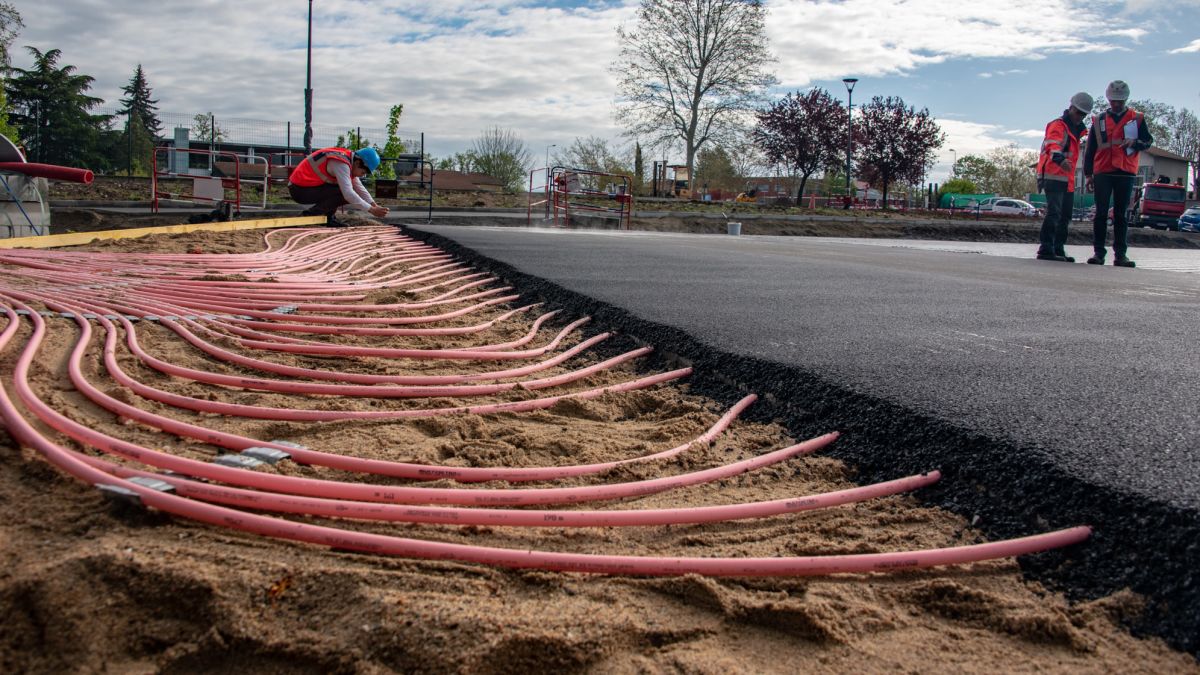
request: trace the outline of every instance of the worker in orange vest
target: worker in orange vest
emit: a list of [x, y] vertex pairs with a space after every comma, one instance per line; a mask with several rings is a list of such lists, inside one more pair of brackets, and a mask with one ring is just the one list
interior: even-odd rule
[[377, 204], [361, 182], [361, 178], [374, 172], [382, 161], [375, 148], [365, 148], [355, 151], [338, 147], [330, 147], [313, 152], [294, 169], [289, 177], [289, 194], [297, 203], [314, 205], [304, 211], [302, 215], [323, 215], [327, 217], [327, 224], [332, 227], [344, 227], [345, 223], [336, 219], [333, 215], [340, 206], [347, 205], [354, 209], [366, 211], [377, 217], [385, 217], [390, 210]]
[[1075, 262], [1074, 258], [1066, 255], [1065, 245], [1073, 209], [1077, 161], [1080, 155], [1080, 140], [1086, 132], [1084, 120], [1093, 107], [1093, 98], [1085, 92], [1080, 92], [1071, 97], [1068, 108], [1058, 117], [1047, 124], [1039, 158], [1037, 171], [1039, 188], [1045, 191], [1047, 208], [1041, 228], [1039, 248], [1036, 255], [1037, 259], [1065, 262]]
[[1108, 213], [1110, 201], [1113, 208], [1113, 265], [1133, 268], [1136, 264], [1127, 257], [1127, 213], [1138, 169], [1138, 154], [1154, 145], [1142, 113], [1128, 107], [1129, 86], [1121, 80], [1115, 80], [1105, 89], [1110, 109], [1093, 117], [1085, 154], [1084, 171], [1087, 181], [1087, 189], [1095, 192], [1095, 215], [1093, 223], [1093, 239], [1094, 255], [1086, 261], [1090, 264], [1103, 265], [1105, 261]]

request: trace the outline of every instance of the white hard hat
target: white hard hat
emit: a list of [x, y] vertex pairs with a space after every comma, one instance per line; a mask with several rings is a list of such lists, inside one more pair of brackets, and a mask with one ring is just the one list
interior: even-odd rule
[[1118, 100], [1123, 101], [1128, 100], [1130, 91], [1128, 86], [1123, 80], [1115, 80], [1110, 83], [1106, 89], [1106, 98], [1110, 101]]
[[1094, 101], [1092, 96], [1085, 92], [1078, 92], [1070, 98], [1070, 105], [1085, 114], [1091, 113], [1093, 107]]

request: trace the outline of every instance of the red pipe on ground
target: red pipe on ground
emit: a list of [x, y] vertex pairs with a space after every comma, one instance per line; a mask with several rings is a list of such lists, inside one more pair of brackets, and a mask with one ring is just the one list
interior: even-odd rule
[[29, 176], [90, 184], [94, 181], [94, 175], [92, 171], [84, 169], [37, 163], [17, 162], [0, 162], [0, 171], [7, 171], [24, 174]]

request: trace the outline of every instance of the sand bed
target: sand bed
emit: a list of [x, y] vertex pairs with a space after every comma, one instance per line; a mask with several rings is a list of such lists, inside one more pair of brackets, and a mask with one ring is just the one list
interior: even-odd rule
[[[0, 610], [6, 618], [0, 644], [0, 667], [6, 672], [513, 672], [527, 669], [606, 672], [1087, 671], [1191, 672], [1195, 661], [1152, 639], [1135, 639], [1120, 627], [1140, 610], [1139, 598], [1127, 593], [1079, 605], [1026, 580], [1013, 560], [921, 571], [794, 579], [645, 578], [499, 569], [476, 564], [391, 558], [278, 541], [195, 523], [112, 501], [2, 435], [0, 439]], [[111, 396], [163, 415], [225, 432], [365, 458], [456, 466], [557, 466], [628, 459], [680, 445], [701, 434], [726, 411], [718, 404], [689, 393], [686, 379], [644, 390], [561, 402], [542, 411], [392, 420], [301, 422], [219, 416], [146, 401], [110, 379], [94, 345], [83, 359], [86, 376]], [[375, 523], [297, 516], [293, 520], [413, 538], [515, 549], [658, 556], [769, 557], [878, 552], [975, 544], [981, 537], [956, 515], [922, 506], [913, 496], [895, 496], [826, 510], [738, 522], [623, 528], [533, 528]], [[184, 457], [208, 461], [224, 450], [116, 417], [85, 398], [67, 379], [66, 362], [79, 334], [74, 322], [56, 317], [31, 374], [34, 390], [57, 410], [103, 433]], [[770, 500], [852, 487], [845, 466], [818, 453], [720, 481], [587, 508], [670, 508]], [[402, 410], [461, 405], [451, 397], [423, 400], [299, 395], [225, 388], [162, 374], [143, 363], [122, 346], [116, 351], [123, 370], [149, 386], [198, 399], [293, 409]], [[739, 421], [710, 444], [695, 446], [676, 457], [528, 487], [605, 484], [674, 475], [744, 459], [794, 443], [779, 426]], [[481, 372], [498, 366], [437, 360], [350, 358], [267, 352], [254, 355], [280, 365], [376, 374]], [[454, 338], [296, 335], [346, 346], [444, 348], [517, 340], [552, 306], [512, 315], [481, 334]], [[91, 250], [132, 254], [198, 251], [227, 254], [263, 250], [262, 232], [160, 236], [95, 245]], [[136, 329], [141, 345], [150, 355], [189, 368], [230, 375], [263, 375], [207, 356], [162, 325], [143, 322]], [[256, 471], [326, 480], [407, 485], [406, 481], [286, 462]], [[665, 369], [651, 358], [619, 366], [553, 393], [610, 385]], [[544, 373], [561, 374], [636, 346], [626, 338], [613, 338], [610, 345]], [[497, 318], [528, 300], [524, 298], [439, 324], [465, 326]], [[0, 357], [6, 387], [30, 329], [27, 324]], [[471, 404], [523, 400], [548, 394], [513, 390], [469, 399]], [[547, 320], [531, 347], [543, 344], [576, 317], [559, 314]], [[379, 288], [364, 303], [415, 301], [403, 293]], [[606, 328], [589, 324], [567, 337], [567, 347]], [[65, 446], [97, 454], [57, 435]], [[445, 479], [425, 486], [454, 487]]]

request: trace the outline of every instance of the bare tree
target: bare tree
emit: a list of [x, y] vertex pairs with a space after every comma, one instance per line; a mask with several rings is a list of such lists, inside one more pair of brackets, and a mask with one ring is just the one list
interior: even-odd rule
[[1193, 164], [1193, 191], [1200, 191], [1200, 119], [1197, 115], [1186, 108], [1181, 108], [1173, 114], [1169, 122], [1173, 132], [1171, 142], [1168, 149], [1186, 158]]
[[620, 59], [611, 66], [619, 78], [617, 119], [630, 135], [649, 140], [651, 145], [664, 147], [678, 141], [684, 146], [689, 174], [694, 169], [696, 154], [708, 140], [717, 140], [736, 129], [763, 98], [766, 90], [776, 79], [767, 69], [772, 60], [764, 30], [766, 10], [760, 0], [642, 0], [635, 28], [617, 27], [621, 46]]
[[992, 191], [1004, 196], [1023, 197], [1036, 190], [1036, 167], [1039, 154], [1031, 150], [1024, 150], [1014, 142], [991, 150], [987, 156], [988, 161], [996, 168], [990, 187]]
[[482, 135], [475, 139], [470, 152], [475, 156], [475, 170], [501, 180], [508, 191], [519, 192], [525, 184], [526, 170], [531, 163], [531, 155], [523, 140], [513, 132], [496, 126], [484, 131]]
[[[555, 163], [562, 166], [596, 172], [623, 175], [632, 175], [628, 161], [617, 156], [624, 153], [621, 149], [612, 149], [606, 139], [595, 136], [584, 138], [578, 137], [561, 152], [555, 152]], [[582, 183], [591, 189], [603, 189], [605, 181], [601, 177], [585, 175], [581, 177]]]
[[565, 166], [599, 172], [624, 174], [629, 173], [628, 162], [618, 157], [622, 150], [610, 148], [609, 143], [605, 138], [590, 136], [586, 138], [576, 137], [571, 145], [567, 147], [561, 152], [555, 152], [555, 158], [558, 163]]
[[815, 88], [806, 93], [789, 94], [758, 114], [758, 124], [753, 135], [755, 143], [772, 163], [786, 166], [789, 171], [800, 177], [796, 198], [799, 202], [809, 178], [818, 170], [838, 163], [846, 128], [847, 115], [844, 106], [823, 89]]
[[9, 48], [23, 26], [23, 21], [17, 9], [10, 2], [0, 2], [0, 69], [7, 69], [10, 65]]

